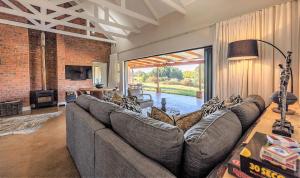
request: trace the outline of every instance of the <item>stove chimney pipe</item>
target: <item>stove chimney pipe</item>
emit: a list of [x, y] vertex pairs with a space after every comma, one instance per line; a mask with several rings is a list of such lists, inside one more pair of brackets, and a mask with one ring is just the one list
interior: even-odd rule
[[42, 88], [43, 90], [47, 90], [46, 77], [46, 66], [45, 51], [45, 32], [42, 32], [41, 35], [41, 49], [42, 65]]

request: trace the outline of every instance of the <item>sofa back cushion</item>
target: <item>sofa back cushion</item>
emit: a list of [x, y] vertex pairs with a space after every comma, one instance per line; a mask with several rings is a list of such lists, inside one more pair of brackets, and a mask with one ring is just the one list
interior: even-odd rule
[[245, 100], [246, 101], [252, 102], [257, 106], [261, 113], [265, 110], [266, 105], [264, 100], [261, 96], [257, 95], [252, 95], [248, 96]]
[[120, 136], [136, 149], [145, 155], [161, 164], [175, 175], [179, 175], [180, 166], [183, 146], [184, 139], [183, 138], [183, 131], [175, 126], [147, 117], [141, 115], [127, 110], [116, 110], [111, 115], [111, 122], [113, 130]]
[[244, 132], [256, 121], [260, 114], [260, 110], [258, 108], [255, 103], [246, 101], [241, 103], [240, 103], [233, 106], [229, 109], [237, 115], [241, 123], [243, 131]]
[[75, 102], [77, 102], [75, 103], [79, 105], [79, 106], [87, 111], [89, 110], [90, 102], [94, 100], [96, 100], [98, 99], [90, 95], [85, 94], [81, 94], [83, 95], [78, 96]]
[[107, 102], [100, 100], [97, 99], [90, 102], [90, 106], [89, 108], [90, 114], [96, 118], [98, 120], [103, 123], [107, 126], [111, 126], [110, 114], [115, 110], [120, 109], [121, 107], [113, 103]]
[[185, 142], [184, 148], [183, 169], [183, 177], [204, 177], [219, 163], [225, 159], [227, 155], [231, 150], [241, 136], [242, 132], [242, 129], [240, 121], [234, 113], [228, 110], [219, 110], [203, 118], [191, 128], [184, 134]]

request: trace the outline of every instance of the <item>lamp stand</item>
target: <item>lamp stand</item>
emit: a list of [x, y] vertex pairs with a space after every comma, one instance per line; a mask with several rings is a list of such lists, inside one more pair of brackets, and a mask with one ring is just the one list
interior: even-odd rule
[[292, 137], [291, 136], [294, 131], [294, 129], [290, 122], [286, 121], [287, 103], [287, 88], [288, 84], [291, 74], [291, 56], [292, 52], [288, 52], [288, 54], [286, 57], [286, 65], [284, 66], [281, 64], [279, 65], [282, 71], [281, 73], [280, 80], [281, 80], [280, 85], [279, 101], [280, 106], [281, 116], [280, 120], [276, 120], [274, 124], [273, 123], [272, 133], [288, 137]]

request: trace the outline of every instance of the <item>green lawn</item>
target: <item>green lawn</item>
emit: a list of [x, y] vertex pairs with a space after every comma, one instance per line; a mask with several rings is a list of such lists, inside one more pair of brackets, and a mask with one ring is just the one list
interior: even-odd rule
[[[200, 88], [187, 86], [179, 85], [174, 85], [160, 84], [161, 92], [164, 93], [175, 94], [179, 95], [192, 96], [196, 96], [196, 92], [200, 90], [198, 89]], [[146, 91], [156, 91], [156, 88], [157, 84], [153, 83], [142, 83], [143, 85], [143, 89]]]

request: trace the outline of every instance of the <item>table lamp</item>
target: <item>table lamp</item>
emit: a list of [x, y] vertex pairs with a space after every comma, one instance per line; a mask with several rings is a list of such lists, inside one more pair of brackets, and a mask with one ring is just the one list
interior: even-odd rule
[[267, 44], [271, 46], [281, 53], [285, 60], [285, 65], [281, 64], [279, 66], [281, 69], [280, 86], [280, 90], [278, 95], [280, 110], [281, 118], [274, 123], [272, 131], [273, 133], [281, 135], [290, 137], [293, 132], [293, 127], [290, 122], [286, 121], [287, 103], [288, 105], [287, 98], [288, 93], [287, 88], [290, 77], [291, 77], [291, 86], [292, 90], [291, 95], [293, 91], [293, 78], [291, 66], [291, 52], [287, 52], [287, 55], [281, 51], [278, 47], [266, 41], [260, 40], [248, 39], [250, 40], [242, 40], [233, 42], [229, 44], [228, 49], [228, 60], [234, 60], [253, 59], [258, 58], [258, 41]]

